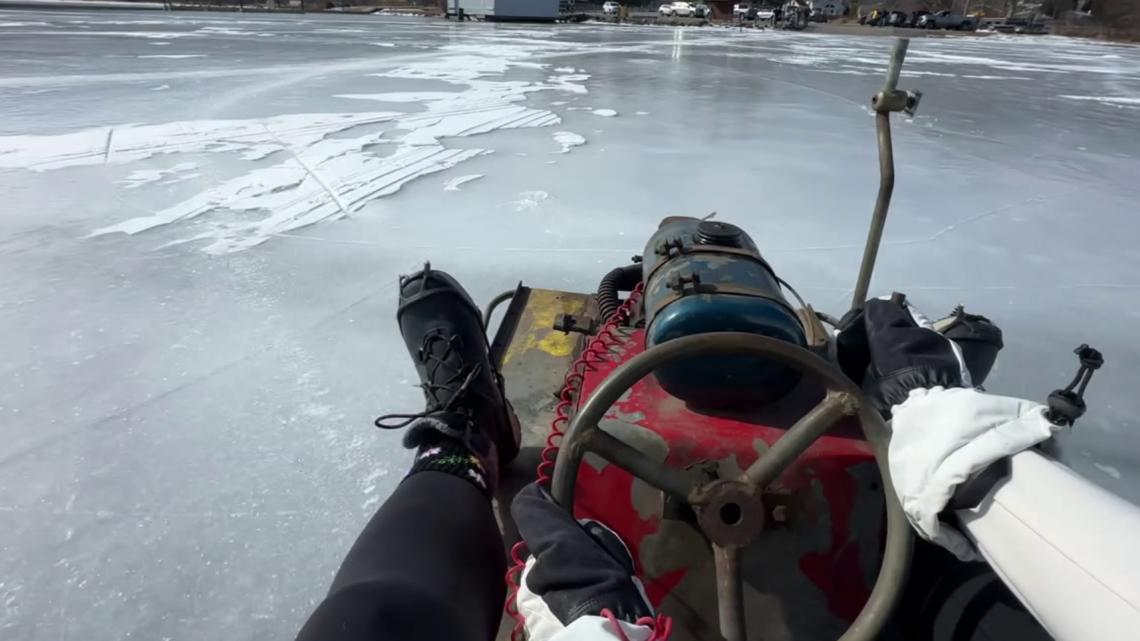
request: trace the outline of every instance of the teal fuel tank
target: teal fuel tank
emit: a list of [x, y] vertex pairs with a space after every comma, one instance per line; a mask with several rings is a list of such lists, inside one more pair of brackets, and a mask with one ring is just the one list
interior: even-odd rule
[[[752, 240], [742, 229], [729, 223], [685, 217], [667, 217], [645, 247], [643, 267], [647, 349], [676, 338], [711, 332], [746, 332], [771, 337], [804, 347], [805, 333], [799, 318], [783, 296], [777, 277]], [[715, 408], [748, 408], [770, 402], [788, 393], [799, 381], [799, 373], [776, 362], [760, 358], [732, 355], [697, 357], [683, 364], [658, 370], [655, 375], [664, 390], [693, 406]]]

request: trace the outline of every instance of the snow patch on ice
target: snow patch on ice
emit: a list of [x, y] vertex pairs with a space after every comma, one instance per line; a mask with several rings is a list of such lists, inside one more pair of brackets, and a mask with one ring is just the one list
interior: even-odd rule
[[446, 191], [460, 191], [459, 187], [464, 184], [484, 177], [484, 174], [471, 174], [452, 178], [445, 182], [443, 190]]
[[602, 108], [600, 109], [595, 109], [591, 112], [595, 115], [603, 117], [613, 117], [618, 115], [617, 111], [612, 109]]
[[377, 46], [389, 48], [395, 47], [396, 45], [395, 43], [381, 42], [373, 42], [372, 45]]
[[422, 91], [420, 92], [395, 92], [368, 94], [337, 94], [333, 96], [339, 98], [361, 100], [370, 100], [386, 102], [420, 102], [428, 100], [440, 100], [455, 96], [456, 92], [440, 92]]
[[162, 91], [170, 89], [170, 85], [166, 84], [162, 84], [164, 85], [157, 86], [152, 88], [151, 90], [154, 91]]
[[115, 127], [98, 127], [65, 134], [49, 135], [17, 135], [0, 137], [0, 168], [25, 169], [39, 172], [69, 167], [108, 164], [125, 164], [165, 154], [204, 152], [259, 152], [251, 159], [264, 158], [267, 144], [276, 150], [286, 145], [307, 146], [316, 143], [326, 136], [352, 127], [389, 121], [400, 114], [396, 112], [321, 114], [293, 114], [263, 119], [182, 121], [150, 125], [128, 124]]
[[565, 92], [579, 94], [587, 94], [588, 90], [582, 83], [591, 77], [585, 74], [566, 75], [552, 76], [547, 79], [553, 89], [557, 89]]
[[30, 35], [61, 36], [74, 35], [86, 37], [91, 36], [105, 36], [119, 38], [136, 38], [162, 40], [182, 38], [193, 38], [206, 37], [206, 33], [186, 32], [155, 32], [133, 31], [80, 31], [61, 30], [57, 31], [32, 32], [24, 31], [20, 33], [25, 36]]
[[1060, 98], [1071, 100], [1084, 101], [1092, 101], [1115, 106], [1121, 107], [1140, 106], [1140, 97], [1121, 97], [1099, 96], [1067, 95], [1061, 95]]
[[1021, 76], [984, 75], [961, 75], [962, 78], [970, 79], [991, 80], [1032, 80], [1032, 78]]
[[516, 211], [532, 211], [538, 209], [545, 200], [549, 199], [549, 193], [541, 190], [527, 191], [518, 193], [519, 199], [513, 202]]
[[952, 78], [957, 77], [957, 74], [939, 72], [927, 71], [909, 70], [905, 69], [901, 72], [903, 76], [934, 77], [948, 77]]
[[188, 173], [197, 168], [198, 164], [191, 162], [185, 162], [163, 169], [144, 169], [136, 170], [119, 182], [129, 189], [134, 189], [147, 184], [162, 182], [162, 184], [170, 184], [200, 176], [196, 173]]
[[1122, 477], [1121, 472], [1115, 467], [1094, 462], [1093, 464], [1098, 470], [1115, 479], [1120, 480]]
[[[563, 46], [537, 39], [529, 45], [478, 46], [479, 56], [455, 46], [456, 52], [370, 75], [374, 77], [440, 81], [457, 86], [455, 91], [431, 91], [339, 94], [343, 98], [414, 104], [423, 109], [414, 113], [395, 111], [335, 114], [298, 114], [246, 120], [209, 120], [99, 127], [58, 135], [0, 137], [0, 167], [42, 172], [66, 167], [126, 164], [166, 154], [187, 153], [233, 153], [248, 161], [264, 161], [187, 199], [137, 217], [94, 230], [93, 236], [113, 233], [136, 234], [166, 225], [196, 221], [192, 237], [175, 240], [171, 244], [203, 240], [208, 253], [226, 253], [256, 246], [269, 238], [320, 222], [352, 215], [371, 201], [395, 193], [408, 182], [494, 150], [479, 148], [447, 148], [442, 140], [516, 128], [545, 127], [562, 123], [557, 113], [520, 104], [530, 93], [542, 91], [585, 93], [584, 74], [552, 76], [542, 83], [496, 78], [512, 67], [544, 69], [549, 65], [525, 60], [536, 51]], [[121, 182], [129, 188], [172, 182], [187, 174], [180, 170], [143, 167]], [[549, 196], [544, 191], [522, 192], [515, 208], [521, 211], [534, 209]], [[197, 32], [227, 35], [250, 34], [226, 28], [204, 27]], [[582, 144], [566, 131], [562, 145]], [[348, 129], [370, 125], [358, 135], [343, 135]], [[466, 180], [449, 183], [453, 189]]]
[[636, 110], [635, 115], [641, 116], [645, 116], [650, 115], [650, 112], [646, 111], [637, 111]]
[[203, 58], [208, 56], [205, 54], [151, 54], [147, 55], [140, 55], [136, 58], [143, 59], [180, 59]]
[[560, 153], [568, 153], [574, 147], [586, 144], [586, 139], [582, 136], [573, 132], [563, 131], [553, 132], [554, 141], [561, 145], [561, 149]]

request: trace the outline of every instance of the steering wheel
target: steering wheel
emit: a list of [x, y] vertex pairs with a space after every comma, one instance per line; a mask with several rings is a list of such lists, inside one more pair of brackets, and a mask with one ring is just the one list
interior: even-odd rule
[[[860, 389], [836, 367], [812, 353], [793, 344], [754, 334], [726, 332], [701, 334], [670, 340], [643, 352], [615, 369], [597, 388], [569, 425], [557, 454], [551, 488], [553, 498], [572, 514], [579, 467], [587, 451], [598, 455], [653, 486], [689, 503], [696, 513], [698, 525], [711, 542], [714, 554], [720, 631], [726, 641], [745, 641], [745, 618], [738, 551], [756, 539], [763, 528], [766, 514], [760, 493], [843, 416], [856, 415], [880, 470], [887, 511], [887, 531], [884, 555], [874, 587], [861, 612], [838, 641], [873, 641], [882, 629], [902, 591], [911, 557], [914, 536], [895, 493], [887, 465], [888, 427]], [[722, 355], [753, 356], [768, 359], [799, 371], [827, 388], [826, 396], [737, 478], [695, 482], [683, 472], [657, 462], [598, 427], [598, 423], [618, 399], [637, 382], [655, 370], [697, 356]]]

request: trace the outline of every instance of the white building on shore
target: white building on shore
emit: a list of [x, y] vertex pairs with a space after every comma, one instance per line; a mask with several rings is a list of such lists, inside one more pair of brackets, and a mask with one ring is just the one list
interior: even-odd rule
[[836, 17], [845, 15], [849, 8], [848, 0], [810, 0], [810, 7], [811, 9], [829, 17]]

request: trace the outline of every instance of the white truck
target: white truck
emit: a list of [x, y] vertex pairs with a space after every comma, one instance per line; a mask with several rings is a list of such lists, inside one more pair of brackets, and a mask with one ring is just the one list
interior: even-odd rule
[[965, 30], [972, 31], [977, 29], [977, 22], [976, 18], [959, 14], [946, 10], [935, 12], [921, 17], [915, 26], [919, 28], [934, 29], [946, 29]]
[[658, 10], [658, 14], [663, 17], [693, 17], [696, 12], [694, 5], [688, 2], [680, 1], [661, 5]]

